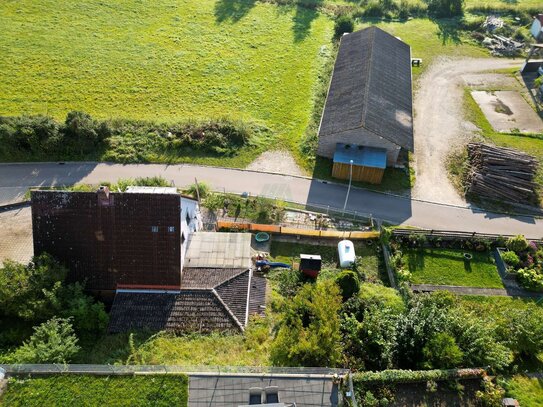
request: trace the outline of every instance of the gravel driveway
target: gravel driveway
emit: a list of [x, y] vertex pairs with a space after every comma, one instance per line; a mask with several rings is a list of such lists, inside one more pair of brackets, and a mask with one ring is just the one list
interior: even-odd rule
[[414, 139], [415, 145], [414, 164], [416, 180], [412, 193], [414, 198], [434, 202], [465, 206], [466, 202], [455, 190], [448, 178], [445, 161], [448, 155], [453, 151], [462, 147], [466, 144], [477, 129], [473, 124], [464, 120], [463, 109], [463, 92], [466, 85], [463, 77], [479, 72], [505, 68], [520, 67], [523, 61], [515, 60], [491, 58], [485, 59], [460, 59], [438, 58], [419, 79], [419, 87], [415, 95], [415, 102]]

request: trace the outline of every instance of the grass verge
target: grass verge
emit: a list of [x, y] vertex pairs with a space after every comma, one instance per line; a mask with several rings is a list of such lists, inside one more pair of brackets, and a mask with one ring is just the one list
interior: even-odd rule
[[539, 378], [531, 378], [519, 375], [517, 375], [505, 381], [506, 392], [508, 396], [517, 399], [522, 407], [540, 407], [543, 399], [543, 380]]
[[166, 376], [113, 376], [55, 375], [44, 378], [34, 378], [21, 380], [11, 379], [6, 391], [0, 400], [0, 405], [13, 407], [20, 406], [55, 406], [59, 407], [92, 406], [149, 406], [188, 406], [188, 377], [184, 375]]
[[464, 251], [460, 250], [438, 249], [418, 249], [414, 250], [407, 250], [404, 254], [409, 271], [412, 273], [412, 283], [417, 284], [449, 285], [494, 288], [503, 288], [503, 285], [490, 252], [469, 252], [474, 258], [470, 261], [466, 261], [463, 256]]

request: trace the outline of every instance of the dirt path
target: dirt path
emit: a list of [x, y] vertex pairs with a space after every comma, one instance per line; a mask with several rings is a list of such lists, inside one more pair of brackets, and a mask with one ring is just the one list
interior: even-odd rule
[[466, 205], [465, 200], [455, 190], [448, 178], [446, 167], [446, 159], [451, 152], [464, 146], [476, 129], [473, 124], [464, 120], [462, 103], [465, 83], [464, 76], [484, 71], [514, 67], [520, 67], [523, 61], [503, 59], [458, 59], [440, 58], [432, 64], [419, 80], [419, 88], [415, 95], [415, 118], [414, 122], [415, 138], [415, 167], [416, 179], [415, 186], [412, 192], [414, 198], [435, 202], [459, 205]]
[[305, 175], [299, 167], [290, 153], [282, 150], [275, 150], [271, 151], [266, 151], [259, 156], [245, 168], [249, 170], [268, 172], [290, 175], [301, 176]]

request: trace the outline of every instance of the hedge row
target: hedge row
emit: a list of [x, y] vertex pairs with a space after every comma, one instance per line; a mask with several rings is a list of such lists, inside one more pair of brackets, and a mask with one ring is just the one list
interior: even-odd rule
[[431, 381], [436, 381], [460, 379], [482, 378], [486, 373], [485, 369], [477, 368], [470, 368], [468, 369], [431, 370], [422, 371], [402, 370], [386, 370], [378, 372], [362, 372], [353, 374], [353, 381], [354, 385], [362, 385], [372, 383], [407, 383]]

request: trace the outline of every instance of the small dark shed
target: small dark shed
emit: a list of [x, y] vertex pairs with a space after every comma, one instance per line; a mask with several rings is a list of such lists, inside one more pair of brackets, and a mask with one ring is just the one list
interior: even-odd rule
[[299, 268], [301, 272], [313, 278], [317, 277], [322, 267], [322, 260], [320, 255], [314, 255], [300, 254], [300, 264]]

